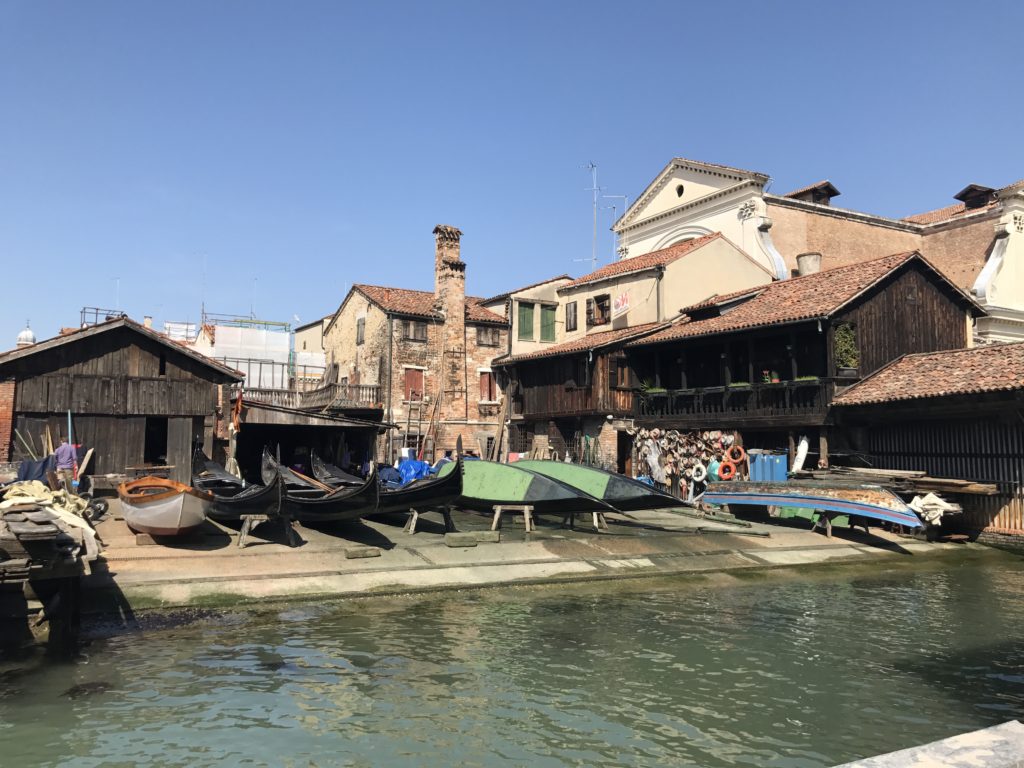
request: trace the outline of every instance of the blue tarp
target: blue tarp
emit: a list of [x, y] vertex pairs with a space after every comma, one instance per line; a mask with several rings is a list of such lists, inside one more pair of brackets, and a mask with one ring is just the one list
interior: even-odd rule
[[398, 471], [402, 478], [402, 484], [405, 485], [415, 480], [429, 476], [431, 467], [428, 462], [410, 459], [406, 459], [399, 464]]
[[56, 457], [52, 454], [45, 458], [36, 461], [28, 460], [23, 460], [19, 466], [17, 476], [18, 481], [38, 480], [45, 484], [47, 480], [46, 472], [56, 470]]

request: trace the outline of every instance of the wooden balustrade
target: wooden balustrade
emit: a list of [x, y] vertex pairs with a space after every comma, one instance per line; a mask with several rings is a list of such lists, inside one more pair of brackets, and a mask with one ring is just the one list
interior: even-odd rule
[[655, 418], [683, 426], [762, 424], [769, 426], [797, 422], [807, 424], [824, 422], [834, 389], [833, 381], [828, 379], [816, 379], [753, 384], [736, 387], [714, 387], [641, 393], [634, 398], [634, 416], [641, 419]]

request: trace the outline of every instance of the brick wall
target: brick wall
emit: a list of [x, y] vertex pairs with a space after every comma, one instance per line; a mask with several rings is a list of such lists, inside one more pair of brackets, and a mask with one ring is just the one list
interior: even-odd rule
[[15, 383], [14, 379], [0, 380], [0, 462], [7, 462], [11, 459], [14, 422], [14, 407]]

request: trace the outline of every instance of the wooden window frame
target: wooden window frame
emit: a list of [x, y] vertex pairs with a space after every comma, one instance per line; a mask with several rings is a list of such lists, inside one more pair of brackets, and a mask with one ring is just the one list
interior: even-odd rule
[[[357, 318], [356, 323], [356, 345], [362, 345], [365, 340], [365, 317]], [[304, 343], [304, 349], [305, 347], [305, 341]]]
[[[419, 342], [426, 342], [428, 338], [427, 321], [423, 320], [416, 320], [410, 319], [403, 322], [404, 331], [403, 336], [404, 340]], [[422, 335], [416, 332], [422, 330]]]
[[500, 329], [496, 327], [486, 326], [476, 326], [476, 342], [478, 347], [500, 347]]
[[570, 301], [565, 306], [565, 328], [566, 332], [576, 331], [578, 328], [577, 313], [577, 301]]
[[496, 379], [493, 371], [479, 371], [480, 397], [480, 403], [490, 404], [498, 402]]
[[611, 319], [611, 298], [610, 294], [601, 294], [587, 299], [587, 328], [610, 324]]
[[[424, 401], [425, 378], [425, 371], [420, 368], [405, 368], [403, 374], [404, 398], [405, 402]], [[412, 385], [416, 382], [410, 380], [410, 375], [419, 376], [419, 388], [418, 392]], [[419, 394], [418, 398], [413, 396]]]

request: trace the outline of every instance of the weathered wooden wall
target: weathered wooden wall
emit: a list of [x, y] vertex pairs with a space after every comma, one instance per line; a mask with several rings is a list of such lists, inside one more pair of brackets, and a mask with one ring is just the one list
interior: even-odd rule
[[911, 264], [902, 274], [869, 294], [852, 308], [838, 316], [835, 322], [851, 322], [855, 324], [860, 355], [859, 373], [863, 377], [904, 354], [962, 348], [967, 346], [967, 324], [964, 305], [955, 301], [951, 292], [944, 289], [919, 264]]
[[1024, 422], [998, 418], [959, 418], [875, 425], [866, 430], [868, 451], [874, 466], [881, 468], [922, 470], [933, 476], [996, 483], [1000, 490], [999, 496], [960, 495], [956, 500], [964, 507], [970, 526], [975, 529], [1009, 533], [1024, 533]]
[[61, 413], [70, 410], [75, 414], [180, 416], [205, 415], [213, 412], [216, 404], [216, 379], [211, 371], [197, 362], [137, 333], [123, 328], [64, 345], [12, 363], [8, 368], [17, 380], [14, 409], [21, 413]]

